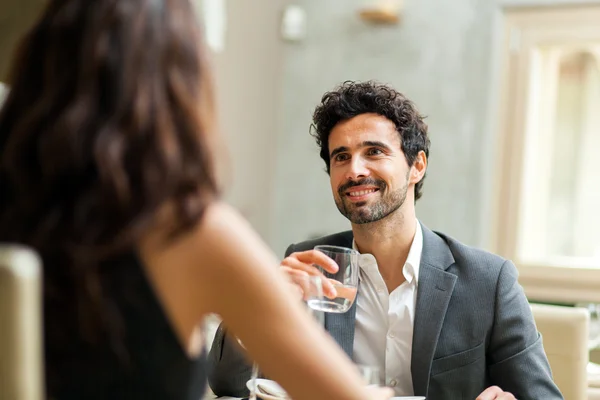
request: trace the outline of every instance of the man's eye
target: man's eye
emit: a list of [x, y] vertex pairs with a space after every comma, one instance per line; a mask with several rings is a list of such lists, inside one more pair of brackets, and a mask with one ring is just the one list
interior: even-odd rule
[[368, 154], [371, 155], [379, 155], [383, 153], [380, 149], [374, 148], [370, 149], [369, 148]]
[[348, 155], [346, 154], [337, 154], [334, 159], [339, 162], [342, 161], [344, 161], [348, 159]]

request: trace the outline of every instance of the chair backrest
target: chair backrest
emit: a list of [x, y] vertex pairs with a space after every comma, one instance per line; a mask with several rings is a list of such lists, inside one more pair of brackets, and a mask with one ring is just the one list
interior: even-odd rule
[[40, 259], [34, 251], [20, 246], [6, 245], [0, 245], [0, 399], [23, 400], [42, 400], [44, 392], [42, 346], [42, 325], [41, 264]]
[[552, 370], [554, 380], [561, 391], [565, 399], [574, 400], [583, 400], [587, 399], [588, 382], [587, 377], [587, 364], [589, 360], [588, 338], [589, 326], [589, 314], [586, 309], [569, 307], [532, 304], [531, 306], [534, 318], [538, 329], [542, 335], [544, 348]]

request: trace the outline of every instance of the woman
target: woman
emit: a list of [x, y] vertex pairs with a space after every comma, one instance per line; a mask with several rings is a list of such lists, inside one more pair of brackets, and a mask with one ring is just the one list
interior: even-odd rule
[[12, 68], [11, 90], [0, 114], [0, 240], [26, 244], [39, 251], [44, 262], [45, 361], [48, 397], [55, 399], [200, 399], [205, 387], [204, 357], [197, 327], [205, 314], [219, 313], [266, 373], [281, 383], [295, 399], [388, 399], [388, 390], [366, 391], [351, 364], [288, 293], [284, 279], [274, 272], [277, 260], [237, 214], [219, 201], [213, 165], [214, 113], [210, 76], [193, 10], [188, 0], [52, 0], [22, 43]]

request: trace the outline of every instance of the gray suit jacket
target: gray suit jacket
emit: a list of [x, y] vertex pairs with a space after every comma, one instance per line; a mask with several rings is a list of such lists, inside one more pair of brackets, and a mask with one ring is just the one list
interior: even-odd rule
[[[426, 396], [428, 400], [474, 399], [487, 387], [496, 385], [512, 393], [520, 400], [551, 400], [564, 398], [552, 380], [551, 371], [528, 302], [520, 285], [516, 268], [511, 262], [489, 253], [466, 246], [447, 236], [430, 230], [423, 226], [423, 250], [419, 275], [412, 349], [411, 370], [415, 395]], [[250, 367], [225, 334], [225, 328], [221, 326], [216, 335], [209, 357], [209, 384], [217, 395], [246, 396], [245, 383], [250, 377]], [[351, 358], [353, 353], [355, 316], [356, 310], [355, 305], [345, 314], [325, 314], [325, 328]], [[325, 244], [352, 247], [352, 232], [348, 231], [290, 246], [285, 254], [311, 249], [320, 244]]]

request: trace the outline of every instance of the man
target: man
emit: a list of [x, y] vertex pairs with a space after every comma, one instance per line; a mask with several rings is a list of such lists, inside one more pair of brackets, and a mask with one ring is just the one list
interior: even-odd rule
[[[563, 399], [552, 380], [550, 368], [526, 298], [517, 280], [517, 270], [511, 262], [489, 253], [466, 246], [443, 234], [431, 231], [416, 219], [415, 203], [421, 196], [428, 161], [429, 141], [426, 124], [412, 102], [390, 87], [372, 82], [357, 83], [348, 82], [323, 97], [313, 116], [313, 132], [329, 175], [334, 199], [338, 209], [351, 223], [353, 230], [289, 246], [282, 264], [284, 269], [296, 282], [302, 275], [318, 273], [312, 265], [317, 264], [333, 272], [337, 267], [313, 249], [315, 245], [325, 244], [356, 248], [359, 252], [360, 279], [357, 299], [352, 308], [345, 314], [326, 314], [325, 327], [352, 359], [359, 364], [378, 366], [384, 375], [386, 385], [394, 388], [397, 396], [422, 395], [429, 400], [478, 399]], [[239, 350], [231, 340], [225, 338], [225, 329], [221, 327], [216, 336], [210, 356], [209, 380], [216, 394], [241, 395], [250, 371]], [[333, 287], [329, 285], [324, 289], [332, 295]]]

